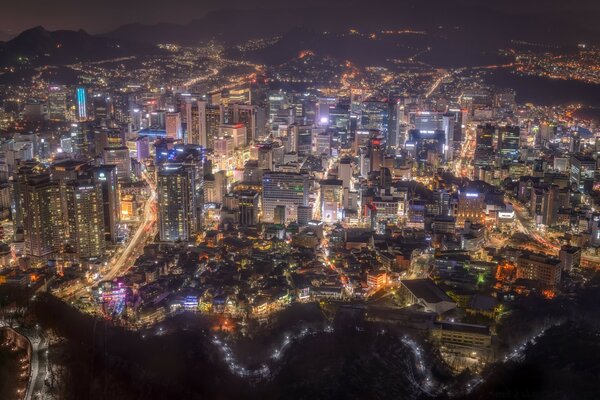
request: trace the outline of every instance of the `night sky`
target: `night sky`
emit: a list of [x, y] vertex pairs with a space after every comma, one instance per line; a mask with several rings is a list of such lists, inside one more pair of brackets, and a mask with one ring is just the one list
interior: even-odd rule
[[[392, 12], [405, 12], [415, 0], [298, 0], [289, 2], [280, 0], [102, 0], [95, 1], [85, 0], [1, 0], [0, 5], [0, 31], [15, 34], [30, 27], [41, 25], [51, 30], [62, 29], [83, 29], [92, 33], [106, 32], [124, 24], [135, 22], [150, 23], [162, 22], [187, 23], [193, 19], [202, 17], [212, 10], [232, 8], [236, 9], [251, 8], [302, 7], [319, 5], [336, 6], [347, 9], [352, 8], [359, 12], [364, 8], [377, 7], [385, 7]], [[574, 0], [570, 1], [548, 0], [443, 0], [444, 4], [454, 4], [458, 7], [468, 7], [472, 5], [490, 7], [490, 18], [497, 11], [504, 13], [537, 14], [563, 18], [575, 19], [595, 30], [599, 29], [597, 21], [600, 17], [600, 0]], [[426, 1], [433, 3], [442, 2], [442, 0], [420, 0], [419, 3]]]

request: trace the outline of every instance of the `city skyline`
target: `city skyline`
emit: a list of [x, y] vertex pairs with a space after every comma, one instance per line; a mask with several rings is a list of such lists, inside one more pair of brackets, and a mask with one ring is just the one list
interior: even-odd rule
[[288, 6], [272, 0], [259, 1], [83, 2], [16, 1], [0, 7], [0, 30], [15, 32], [0, 43], [0, 398], [10, 400], [115, 399], [440, 399], [595, 399], [600, 391], [597, 375], [600, 286], [600, 50], [597, 2], [563, 3], [448, 1], [301, 1]]

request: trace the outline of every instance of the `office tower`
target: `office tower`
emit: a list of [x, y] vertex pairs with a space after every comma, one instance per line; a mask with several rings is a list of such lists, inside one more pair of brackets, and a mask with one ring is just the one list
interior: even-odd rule
[[222, 203], [224, 195], [227, 193], [227, 180], [226, 171], [221, 170], [213, 174], [209, 174], [204, 177], [204, 201], [207, 203]]
[[391, 148], [397, 148], [400, 146], [399, 137], [401, 120], [400, 117], [401, 112], [400, 110], [401, 106], [398, 99], [397, 100], [389, 101], [388, 105], [389, 109], [388, 113], [389, 117], [388, 122], [388, 141], [387, 145]]
[[65, 189], [66, 191], [66, 202], [68, 210], [68, 221], [69, 243], [74, 251], [80, 259], [94, 259], [101, 258], [104, 254], [105, 246], [103, 202], [102, 195], [102, 185], [87, 179], [78, 180], [67, 182]]
[[309, 221], [311, 220], [313, 215], [312, 208], [311, 206], [298, 206], [297, 211], [298, 209], [297, 216], [297, 222], [299, 226], [307, 226]]
[[178, 140], [183, 139], [182, 126], [181, 114], [178, 112], [174, 112], [170, 113], [166, 113], [165, 117], [166, 137], [171, 138]]
[[136, 155], [137, 161], [141, 163], [142, 162], [149, 158], [150, 158], [150, 145], [149, 140], [147, 136], [139, 136], [136, 140]]
[[353, 161], [352, 158], [342, 158], [338, 165], [338, 178], [343, 181], [343, 188], [351, 188], [351, 181], [353, 173], [352, 164]]
[[195, 232], [194, 221], [196, 217], [196, 210], [193, 204], [193, 173], [182, 166], [167, 166], [161, 168], [157, 176], [158, 211], [159, 221], [159, 232], [161, 241], [186, 241], [190, 240]]
[[314, 148], [313, 154], [317, 156], [323, 155], [330, 156], [331, 154], [332, 141], [332, 137], [331, 132], [321, 132], [314, 136], [314, 144], [313, 148]]
[[241, 226], [253, 226], [257, 224], [258, 220], [258, 208], [259, 196], [257, 192], [249, 190], [245, 191], [238, 192], [239, 200], [239, 222]]
[[342, 219], [342, 203], [343, 181], [335, 179], [329, 179], [320, 181], [321, 201], [321, 220], [327, 223], [335, 223]]
[[120, 204], [118, 182], [117, 177], [116, 166], [112, 165], [103, 165], [98, 167], [93, 168], [93, 182], [100, 184], [102, 191], [102, 203], [104, 223], [104, 231], [105, 239], [113, 243], [117, 242], [117, 225], [119, 221], [120, 213]]
[[335, 129], [341, 131], [349, 131], [350, 127], [350, 110], [349, 112], [350, 104], [348, 103], [338, 103], [334, 106], [329, 108], [329, 121], [328, 128]]
[[234, 125], [220, 125], [218, 128], [218, 137], [229, 137], [233, 138], [233, 145], [235, 149], [240, 149], [246, 146], [247, 142], [246, 141], [247, 138], [246, 133], [247, 130], [245, 125], [241, 124], [236, 124]]
[[273, 146], [270, 144], [263, 145], [259, 145], [257, 149], [257, 153], [258, 167], [259, 169], [268, 170], [272, 170], [274, 162], [273, 151]]
[[105, 148], [103, 152], [103, 163], [106, 165], [116, 165], [116, 170], [117, 176], [119, 180], [125, 182], [131, 180], [131, 161], [130, 157], [129, 150], [125, 145], [120, 147], [110, 148]]
[[71, 124], [70, 131], [71, 144], [72, 150], [75, 154], [80, 155], [87, 154], [89, 146], [89, 143], [87, 133], [87, 127], [83, 124]]
[[259, 130], [257, 124], [257, 107], [251, 105], [234, 103], [236, 104], [230, 104], [227, 109], [227, 118], [224, 122], [231, 125], [243, 124], [246, 128], [246, 143], [249, 144], [259, 136]]
[[452, 151], [456, 151], [462, 142], [463, 137], [462, 133], [463, 127], [463, 111], [458, 104], [454, 104], [449, 106], [447, 114], [454, 114], [453, 144], [454, 148]]
[[569, 146], [569, 151], [572, 153], [579, 153], [581, 150], [581, 137], [578, 131], [574, 131], [571, 135]]
[[202, 229], [202, 221], [204, 202], [204, 159], [201, 146], [185, 145], [178, 145], [167, 151], [167, 157], [159, 163], [158, 183], [159, 224], [161, 239], [166, 241], [185, 240], [193, 240], [194, 236]]
[[162, 130], [166, 130], [166, 111], [158, 109], [153, 111], [149, 113], [149, 119], [147, 123], [147, 126], [152, 129]]
[[388, 142], [388, 130], [389, 110], [389, 106], [387, 102], [373, 101], [364, 101], [362, 105], [360, 124], [359, 125], [361, 129], [370, 130], [377, 130], [381, 132], [383, 142]]
[[445, 161], [450, 161], [453, 159], [454, 147], [454, 137], [455, 135], [454, 130], [456, 126], [456, 118], [455, 114], [451, 113], [447, 113], [442, 115], [442, 128], [444, 132], [445, 140], [443, 151]]
[[586, 192], [591, 190], [591, 188], [597, 166], [597, 162], [594, 158], [580, 154], [571, 155], [571, 164], [570, 181], [579, 191]]
[[312, 148], [312, 143], [313, 129], [311, 126], [299, 125], [294, 124], [288, 127], [288, 142], [284, 143], [287, 145], [286, 152], [296, 152], [300, 156], [307, 156], [311, 154]]
[[286, 208], [286, 218], [288, 222], [297, 219], [297, 210], [298, 206], [306, 206], [308, 201], [309, 179], [307, 174], [276, 172], [266, 172], [263, 177], [262, 186], [262, 213], [264, 222], [273, 222], [275, 209], [278, 205]]
[[383, 137], [379, 136], [379, 132], [375, 131], [371, 133], [371, 137], [369, 140], [368, 151], [368, 155], [370, 163], [369, 168], [369, 172], [379, 171], [383, 164], [384, 154], [384, 150]]
[[316, 125], [320, 127], [326, 128], [330, 126], [330, 110], [336, 107], [337, 101], [337, 97], [322, 97], [318, 99], [316, 105], [317, 117], [316, 121]]
[[113, 114], [111, 101], [109, 96], [105, 94], [97, 93], [91, 97], [91, 105], [93, 113], [93, 117], [97, 120], [105, 120], [111, 118]]
[[191, 101], [186, 104], [186, 112], [187, 130], [185, 143], [199, 146], [206, 148], [212, 149], [214, 138], [218, 136], [218, 127], [223, 124], [223, 108], [217, 105], [211, 105], [204, 101]]
[[66, 120], [67, 106], [67, 92], [65, 87], [61, 85], [51, 85], [48, 89], [47, 111], [48, 119], [52, 121], [62, 121]]
[[96, 156], [98, 155], [102, 155], [105, 148], [115, 148], [122, 147], [125, 142], [123, 133], [119, 130], [102, 128], [94, 128], [92, 132], [92, 139], [93, 149], [94, 150], [90, 149], [90, 153]]
[[18, 198], [20, 205], [23, 230], [25, 241], [25, 254], [37, 259], [42, 259], [62, 251], [66, 236], [64, 216], [67, 212], [64, 208], [60, 183], [52, 182], [48, 174], [28, 175], [23, 174], [20, 180]]
[[496, 128], [492, 124], [487, 124], [478, 126], [476, 130], [476, 145], [474, 157], [474, 163], [477, 165], [492, 165], [493, 163], [494, 150], [493, 147], [493, 141]]
[[206, 101], [191, 101], [186, 104], [186, 112], [187, 128], [185, 144], [199, 145], [204, 147], [208, 147], [208, 143], [206, 121]]
[[87, 104], [87, 96], [86, 89], [82, 87], [78, 87], [76, 90], [77, 108], [77, 114], [79, 121], [84, 121], [88, 119]]
[[287, 105], [287, 97], [285, 93], [280, 90], [280, 91], [269, 94], [268, 99], [268, 121], [269, 125], [273, 124], [276, 118], [278, 111], [286, 107]]
[[555, 224], [557, 214], [559, 205], [559, 199], [558, 186], [554, 185], [542, 185], [531, 189], [530, 210], [531, 214], [538, 225], [546, 225], [551, 226]]
[[552, 140], [555, 138], [557, 130], [557, 126], [551, 123], [545, 122], [544, 122], [539, 126], [539, 130], [538, 132], [539, 136], [539, 140], [535, 141], [538, 142], [543, 145]]
[[218, 137], [218, 129], [219, 125], [223, 124], [223, 111], [221, 106], [215, 105], [206, 105], [205, 110], [206, 131], [207, 143], [206, 148], [211, 149], [215, 147], [213, 143], [215, 138]]
[[458, 198], [458, 208], [456, 218], [456, 225], [461, 228], [467, 220], [473, 223], [482, 223], [484, 216], [484, 209], [485, 205], [484, 200], [484, 195], [473, 190], [460, 190]]
[[276, 114], [273, 121], [270, 125], [270, 133], [277, 137], [282, 135], [282, 133], [286, 131], [290, 125], [296, 123], [295, 112], [295, 108], [290, 107], [279, 110]]
[[434, 206], [436, 211], [436, 215], [447, 216], [449, 215], [450, 208], [450, 195], [445, 189], [442, 189], [434, 191]]
[[423, 111], [409, 113], [409, 120], [419, 132], [420, 137], [427, 140], [434, 137], [440, 136], [442, 155], [443, 153], [445, 161], [451, 161], [453, 157], [455, 131], [457, 119], [456, 113], [452, 112], [446, 113]]
[[498, 128], [498, 150], [503, 161], [508, 162], [516, 161], [519, 159], [520, 143], [520, 128], [517, 126], [502, 126]]
[[[230, 136], [223, 136], [214, 139], [214, 156], [221, 157], [229, 159], [233, 156], [235, 148], [234, 143], [234, 138]], [[222, 168], [226, 168], [223, 165]]]

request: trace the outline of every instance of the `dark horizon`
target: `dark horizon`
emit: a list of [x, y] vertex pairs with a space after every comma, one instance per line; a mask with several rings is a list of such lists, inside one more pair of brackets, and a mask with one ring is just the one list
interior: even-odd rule
[[[0, 15], [0, 31], [14, 36], [27, 29], [40, 25], [49, 30], [77, 30], [82, 29], [93, 34], [97, 34], [109, 32], [121, 26], [136, 23], [148, 24], [169, 23], [184, 25], [201, 18], [214, 11], [265, 9], [263, 10], [321, 8], [339, 8], [341, 13], [360, 13], [373, 11], [376, 7], [380, 7], [391, 13], [403, 13], [415, 6], [423, 5], [423, 2], [378, 0], [371, 2], [366, 6], [355, 0], [346, 1], [334, 0], [325, 3], [314, 0], [304, 0], [300, 3], [285, 4], [272, 0], [255, 0], [251, 1], [231, 0], [204, 0], [200, 2], [189, 0], [176, 0], [167, 7], [161, 7], [159, 1], [152, 7], [153, 1], [130, 0], [125, 3], [115, 0], [107, 0], [103, 2], [83, 2], [72, 0], [61, 0], [50, 2], [39, 0], [12, 1], [4, 6]], [[578, 24], [590, 30], [598, 30], [597, 26], [593, 23], [595, 16], [600, 15], [600, 4], [592, 0], [578, 0], [576, 6], [555, 0], [544, 2], [543, 6], [532, 0], [500, 2], [496, 1], [483, 4], [472, 0], [461, 0], [450, 5], [439, 0], [429, 0], [429, 7], [444, 6], [460, 9], [483, 8], [489, 10], [490, 19], [501, 18], [511, 14], [523, 16], [540, 17], [572, 23], [575, 18]], [[424, 21], [415, 20], [416, 24]]]

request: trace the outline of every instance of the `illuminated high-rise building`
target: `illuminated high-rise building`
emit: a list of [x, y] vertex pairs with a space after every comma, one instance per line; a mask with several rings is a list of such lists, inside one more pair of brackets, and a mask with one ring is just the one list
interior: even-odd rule
[[34, 258], [41, 260], [62, 251], [65, 240], [65, 223], [64, 216], [66, 212], [63, 205], [61, 186], [58, 182], [51, 181], [49, 174], [23, 176], [19, 187], [18, 200], [21, 204], [22, 220], [25, 242], [25, 254]]
[[91, 98], [91, 105], [93, 112], [93, 117], [97, 120], [103, 120], [112, 118], [113, 114], [113, 109], [111, 99], [107, 94], [103, 93], [95, 93]]
[[47, 111], [48, 119], [52, 121], [63, 121], [66, 119], [67, 107], [67, 92], [65, 87], [61, 85], [51, 85], [48, 89]]
[[103, 163], [106, 165], [116, 165], [116, 172], [119, 180], [125, 182], [131, 180], [131, 160], [129, 152], [129, 148], [125, 146], [111, 148], [110, 147], [104, 148], [103, 155]]
[[181, 114], [178, 112], [174, 112], [172, 113], [166, 113], [165, 119], [166, 131], [166, 137], [171, 138], [178, 140], [183, 138], [182, 131], [182, 127]]
[[379, 136], [379, 132], [373, 131], [369, 140], [368, 149], [368, 155], [370, 164], [369, 167], [369, 172], [379, 171], [382, 166], [384, 158], [384, 150], [383, 137]]
[[224, 137], [231, 137], [233, 140], [233, 145], [235, 149], [240, 149], [246, 146], [247, 134], [247, 129], [245, 125], [241, 124], [235, 124], [233, 125], [220, 125], [218, 128], [219, 135], [218, 133], [219, 138]]
[[519, 156], [520, 144], [520, 128], [517, 126], [502, 126], [498, 128], [498, 151], [502, 157], [503, 161], [514, 161], [518, 160]]
[[80, 121], [84, 121], [88, 119], [87, 102], [87, 96], [86, 89], [82, 87], [78, 87], [76, 90], [77, 108], [77, 116]]
[[571, 162], [570, 181], [579, 191], [586, 192], [591, 191], [594, 178], [598, 166], [597, 160], [591, 157], [580, 154], [571, 155]]
[[164, 241], [193, 240], [194, 236], [202, 229], [202, 221], [204, 202], [204, 160], [201, 147], [189, 145], [179, 145], [168, 152], [167, 158], [159, 167], [157, 181], [160, 238]]
[[474, 190], [470, 190], [460, 190], [458, 198], [458, 208], [456, 218], [456, 225], [460, 227], [464, 225], [465, 221], [469, 221], [473, 223], [483, 223], [485, 203], [484, 200], [484, 195]]
[[364, 101], [362, 105], [360, 124], [359, 125], [361, 129], [370, 130], [378, 130], [383, 137], [384, 143], [388, 141], [389, 106], [387, 102], [375, 101]]
[[69, 182], [66, 185], [66, 202], [68, 210], [68, 220], [69, 242], [72, 248], [79, 258], [88, 260], [101, 258], [104, 254], [105, 246], [105, 241], [102, 185], [87, 179], [82, 179]]
[[474, 163], [477, 165], [491, 165], [493, 162], [494, 151], [493, 144], [496, 127], [490, 124], [478, 126], [476, 130], [476, 144], [474, 156]]
[[342, 219], [342, 204], [343, 182], [342, 180], [332, 179], [328, 179], [320, 181], [321, 197], [321, 221], [328, 223], [335, 223]]
[[196, 213], [192, 200], [193, 194], [193, 177], [191, 173], [182, 166], [172, 166], [166, 165], [159, 170], [157, 177], [157, 183], [159, 232], [161, 241], [185, 241], [190, 240], [194, 231], [193, 223]]
[[214, 138], [218, 136], [218, 128], [223, 122], [223, 112], [222, 107], [208, 104], [206, 101], [191, 101], [186, 104], [186, 115], [187, 125], [186, 144], [197, 145], [211, 149], [213, 148]]
[[257, 224], [258, 220], [258, 210], [259, 196], [257, 192], [249, 190], [238, 192], [239, 200], [239, 222], [241, 226], [253, 226]]
[[309, 178], [307, 174], [276, 172], [266, 172], [263, 177], [262, 188], [262, 214], [264, 222], [273, 222], [276, 207], [281, 206], [285, 207], [286, 213], [286, 221], [292, 221], [297, 219], [297, 207], [308, 205]]
[[250, 143], [258, 137], [259, 135], [264, 133], [258, 128], [257, 121], [257, 107], [252, 105], [233, 103], [235, 104], [229, 104], [224, 114], [224, 123], [231, 125], [243, 124], [246, 128], [246, 143]]
[[106, 240], [116, 244], [117, 238], [117, 225], [119, 221], [120, 212], [119, 208], [120, 204], [119, 197], [119, 192], [117, 174], [115, 165], [102, 165], [93, 169], [93, 181], [101, 185], [104, 223], [104, 233]]
[[280, 90], [281, 91], [270, 93], [268, 97], [269, 110], [268, 113], [268, 123], [271, 125], [275, 121], [278, 111], [286, 107], [287, 103], [287, 97], [286, 93]]

